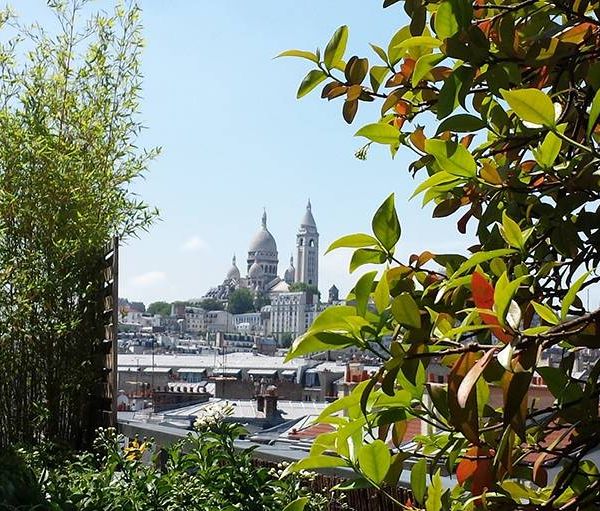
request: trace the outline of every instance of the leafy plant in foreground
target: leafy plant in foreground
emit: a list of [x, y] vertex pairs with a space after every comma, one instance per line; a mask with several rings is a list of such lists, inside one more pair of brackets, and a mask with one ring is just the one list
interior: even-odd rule
[[[309, 490], [307, 476], [294, 474], [281, 480], [279, 470], [257, 467], [252, 460], [252, 450], [239, 450], [234, 443], [245, 431], [242, 426], [222, 420], [224, 416], [221, 410], [215, 410], [214, 416], [197, 424], [197, 432], [156, 454], [151, 461], [152, 441], [135, 439], [125, 446], [123, 438], [112, 429], [101, 430], [95, 442], [93, 451], [60, 456], [39, 448], [22, 450], [4, 463], [0, 457], [0, 471], [5, 464], [24, 469], [10, 479], [20, 485], [21, 494], [13, 494], [12, 509], [78, 511], [116, 510], [173, 511], [185, 510], [204, 511], [231, 510], [260, 511], [282, 510], [289, 511], [316, 511], [325, 508], [332, 495], [322, 495]], [[5, 491], [5, 484], [0, 486], [0, 492]], [[33, 500], [37, 494], [39, 501]]]
[[[433, 217], [457, 216], [457, 233], [473, 232], [478, 243], [460, 254], [437, 254], [425, 249], [402, 262], [394, 255], [402, 233], [391, 194], [373, 216], [372, 232], [347, 235], [332, 244], [330, 250], [342, 247], [355, 249], [350, 262], [351, 273], [365, 264], [381, 264], [381, 271], [369, 271], [359, 278], [350, 296], [356, 304], [329, 308], [318, 317], [307, 333], [295, 341], [287, 358], [354, 345], [380, 357], [380, 370], [350, 395], [331, 404], [318, 419], [335, 425], [335, 431], [318, 436], [308, 457], [287, 470], [335, 466], [352, 467], [365, 483], [380, 487], [396, 484], [406, 462], [411, 465], [412, 507], [429, 511], [468, 509], [547, 511], [594, 510], [600, 505], [600, 473], [589, 455], [597, 453], [600, 442], [598, 407], [600, 363], [592, 350], [600, 348], [600, 309], [588, 309], [579, 296], [598, 282], [600, 231], [600, 147], [600, 63], [600, 3], [591, 1], [553, 1], [385, 0], [384, 7], [403, 5], [411, 23], [397, 31], [385, 47], [370, 45], [380, 63], [372, 66], [366, 58], [345, 55], [348, 29], [340, 26], [322, 52], [290, 50], [280, 54], [309, 60], [314, 66], [299, 86], [298, 98], [322, 84], [321, 97], [342, 102], [342, 118], [351, 124], [361, 103], [380, 102], [380, 118], [356, 131], [367, 143], [356, 155], [364, 159], [372, 143], [387, 146], [393, 156], [403, 147], [415, 156], [407, 170], [419, 180], [413, 196], [423, 197], [423, 205], [434, 204]], [[414, 447], [401, 446], [408, 421], [417, 418], [427, 423], [430, 434], [416, 437]], [[541, 378], [554, 398], [548, 402], [533, 399], [528, 392], [535, 378]], [[428, 383], [427, 372], [432, 363], [447, 367], [447, 383]], [[575, 373], [575, 357], [584, 354], [593, 361], [583, 377]], [[452, 489], [444, 490], [441, 473], [453, 474]], [[548, 366], [551, 356], [559, 362]]]

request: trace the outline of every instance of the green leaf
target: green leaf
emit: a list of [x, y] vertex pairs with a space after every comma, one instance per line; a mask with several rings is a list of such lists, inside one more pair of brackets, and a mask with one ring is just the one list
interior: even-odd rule
[[373, 90], [376, 94], [382, 84], [383, 84], [386, 77], [389, 72], [389, 68], [386, 66], [372, 66], [370, 70], [370, 82]]
[[384, 62], [387, 64], [389, 63], [387, 54], [386, 53], [384, 49], [374, 44], [370, 44], [370, 45], [374, 51], [382, 60]]
[[496, 314], [502, 326], [506, 324], [506, 317], [513, 298], [519, 287], [523, 281], [529, 278], [529, 276], [523, 276], [518, 278], [511, 282], [508, 278], [506, 271], [501, 276], [496, 283], [494, 294], [494, 302]]
[[386, 123], [374, 123], [363, 126], [356, 132], [355, 136], [361, 136], [377, 143], [390, 145], [399, 143], [400, 131], [396, 128]]
[[392, 251], [400, 237], [401, 229], [399, 221], [396, 213], [394, 201], [394, 195], [392, 192], [386, 199], [378, 209], [375, 214], [372, 221], [372, 228], [376, 238], [380, 241], [382, 246], [388, 251]]
[[404, 292], [393, 299], [391, 308], [394, 318], [402, 325], [409, 328], [417, 329], [421, 329], [421, 315], [418, 307], [412, 296], [408, 292]]
[[377, 239], [367, 234], [357, 233], [344, 236], [338, 239], [331, 244], [325, 253], [326, 254], [335, 249], [340, 248], [360, 248], [376, 246], [380, 243], [377, 240]]
[[335, 400], [324, 409], [317, 418], [315, 422], [322, 422], [324, 418], [326, 418], [340, 411], [359, 406], [360, 399], [364, 391], [370, 380], [366, 380], [357, 384], [356, 386], [349, 395]]
[[308, 497], [301, 497], [289, 503], [283, 510], [284, 511], [303, 511], [308, 503], [309, 499]]
[[458, 65], [453, 71], [445, 80], [438, 96], [437, 111], [437, 118], [440, 120], [448, 116], [460, 105], [466, 108], [466, 104], [465, 99], [472, 86], [475, 75], [475, 69], [466, 65]]
[[557, 367], [537, 367], [536, 370], [542, 377], [549, 390], [553, 396], [558, 397], [562, 393], [569, 383], [569, 379], [562, 369]]
[[349, 463], [345, 460], [343, 458], [325, 455], [318, 455], [314, 456], [309, 456], [290, 465], [284, 470], [281, 477], [284, 477], [289, 474], [303, 470], [309, 470], [322, 468], [341, 467], [349, 466]]
[[600, 114], [600, 90], [598, 90], [595, 95], [592, 101], [589, 115], [586, 133], [588, 138], [593, 130]]
[[353, 254], [350, 263], [350, 273], [354, 272], [356, 269], [365, 264], [380, 264], [386, 261], [386, 254], [380, 250], [367, 248], [358, 248]]
[[416, 462], [411, 471], [410, 479], [410, 483], [413, 494], [418, 503], [422, 503], [424, 500], [426, 488], [426, 477], [427, 465], [425, 459], [421, 459]]
[[391, 456], [387, 445], [381, 440], [376, 440], [371, 443], [364, 445], [358, 453], [358, 460], [361, 471], [367, 478], [377, 484], [381, 483], [384, 479], [390, 467], [391, 461]]
[[389, 42], [387, 55], [388, 54], [390, 64], [394, 65], [401, 59], [405, 52], [404, 48], [397, 48], [402, 42], [411, 37], [410, 28], [409, 26], [405, 26], [396, 32], [396, 33]]
[[559, 322], [559, 318], [551, 308], [546, 305], [542, 304], [532, 301], [531, 303], [535, 310], [538, 315], [548, 323], [552, 325], [557, 325]]
[[575, 299], [577, 294], [587, 278], [591, 272], [588, 271], [581, 276], [570, 288], [566, 294], [562, 302], [561, 309], [561, 321], [564, 321], [567, 317], [569, 309]]
[[350, 346], [357, 345], [357, 342], [349, 331], [351, 330], [351, 325], [344, 325], [345, 330], [344, 333], [334, 332], [309, 330], [305, 333], [295, 339], [285, 359], [286, 362], [293, 359], [307, 354], [330, 350], [339, 350]]
[[390, 299], [390, 295], [389, 286], [387, 278], [386, 273], [384, 272], [375, 289], [373, 297], [376, 308], [379, 314], [383, 313], [389, 304]]
[[346, 324], [346, 319], [356, 315], [356, 309], [352, 306], [340, 305], [327, 308], [316, 317], [311, 326], [310, 329], [314, 331], [321, 331], [329, 329], [331, 330], [336, 329]]
[[460, 133], [466, 133], [478, 131], [486, 126], [485, 122], [480, 118], [470, 114], [459, 114], [452, 116], [445, 119], [440, 123], [436, 131], [436, 135], [437, 135], [446, 131], [450, 131]]
[[442, 40], [453, 36], [459, 31], [460, 27], [457, 19], [454, 13], [454, 9], [451, 1], [447, 0], [443, 0], [440, 4], [436, 12], [435, 18], [434, 29], [437, 36]]
[[439, 468], [435, 473], [432, 478], [432, 482], [428, 489], [427, 494], [427, 498], [425, 504], [426, 511], [442, 511], [442, 501], [443, 487]]
[[476, 163], [470, 152], [463, 146], [454, 142], [435, 139], [428, 139], [425, 143], [425, 149], [427, 153], [433, 155], [437, 163], [442, 169], [450, 174], [462, 177], [476, 177]]
[[551, 127], [555, 127], [555, 112], [553, 104], [549, 96], [540, 90], [533, 88], [528, 89], [502, 90], [500, 92], [511, 108], [521, 120], [542, 126]]
[[433, 48], [437, 48], [442, 45], [442, 41], [433, 37], [427, 36], [417, 36], [406, 39], [396, 46], [397, 49], [407, 49], [416, 47]]
[[374, 279], [377, 274], [377, 271], [372, 271], [361, 276], [354, 288], [354, 292], [356, 300], [356, 306], [357, 314], [361, 316], [365, 316], [371, 292]]
[[442, 54], [438, 53], [436, 54], [430, 54], [421, 56], [417, 61], [414, 68], [411, 80], [413, 87], [416, 87], [422, 79], [423, 80], [433, 68], [447, 57]]
[[456, 278], [477, 265], [495, 258], [498, 257], [502, 257], [516, 253], [513, 249], [497, 249], [490, 251], [485, 251], [477, 252], [466, 261], [463, 262], [454, 273], [452, 276], [452, 279]]
[[308, 51], [298, 50], [287, 50], [277, 55], [275, 58], [284, 57], [294, 57], [303, 58], [309, 60], [313, 62], [318, 63], [317, 56], [313, 53]]
[[311, 70], [305, 77], [302, 82], [298, 90], [297, 95], [298, 100], [310, 92], [318, 85], [325, 80], [326, 76], [324, 72], [320, 70]]
[[[538, 148], [533, 150], [532, 152], [537, 163], [544, 169], [551, 168], [560, 152], [562, 141], [554, 132], [548, 132], [543, 141]], [[562, 124], [556, 127], [558, 132], [564, 133], [567, 124]]]
[[510, 246], [515, 248], [524, 249], [524, 240], [523, 235], [520, 228], [518, 224], [507, 215], [506, 210], [503, 210], [502, 215], [502, 224], [500, 228], [501, 235]]
[[348, 27], [344, 25], [337, 29], [328, 43], [325, 50], [324, 59], [325, 66], [329, 69], [334, 68], [342, 59], [345, 52], [348, 36]]
[[418, 186], [412, 194], [411, 199], [423, 191], [441, 184], [449, 183], [453, 182], [457, 182], [460, 180], [456, 176], [445, 171], [439, 171], [434, 174], [427, 179]]

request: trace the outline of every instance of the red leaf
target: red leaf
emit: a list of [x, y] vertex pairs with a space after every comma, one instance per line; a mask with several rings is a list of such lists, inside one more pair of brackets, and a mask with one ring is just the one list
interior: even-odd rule
[[477, 272], [472, 273], [471, 283], [473, 299], [477, 308], [490, 310], [489, 314], [480, 312], [480, 317], [485, 324], [498, 327], [492, 329], [493, 334], [499, 339], [505, 343], [511, 342], [513, 336], [502, 329], [496, 316], [492, 311], [494, 303], [494, 288], [481, 273]]
[[471, 491], [473, 495], [480, 495], [487, 489], [491, 488], [494, 479], [493, 476], [491, 459], [494, 455], [494, 451], [487, 448], [479, 447], [471, 447], [464, 455], [469, 457], [461, 460], [457, 467], [456, 474], [459, 484], [462, 485], [469, 480], [471, 481]]
[[491, 310], [494, 304], [494, 289], [493, 287], [482, 274], [476, 271], [472, 274], [471, 283], [473, 297], [475, 304], [478, 308]]

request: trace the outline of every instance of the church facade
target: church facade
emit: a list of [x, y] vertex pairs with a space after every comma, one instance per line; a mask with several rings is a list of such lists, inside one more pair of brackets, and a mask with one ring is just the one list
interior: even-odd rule
[[318, 273], [319, 235], [312, 211], [312, 207], [309, 199], [296, 236], [296, 268], [294, 264], [294, 257], [290, 258], [289, 266], [284, 272], [282, 277], [279, 276], [279, 256], [275, 239], [268, 229], [267, 224], [267, 212], [263, 212], [260, 228], [252, 238], [249, 245], [246, 261], [245, 276], [241, 273], [234, 254], [231, 266], [226, 275], [223, 283], [209, 290], [205, 297], [215, 298], [222, 301], [227, 301], [228, 297], [235, 289], [246, 288], [257, 294], [270, 295], [289, 292], [291, 283], [301, 282], [318, 290]]

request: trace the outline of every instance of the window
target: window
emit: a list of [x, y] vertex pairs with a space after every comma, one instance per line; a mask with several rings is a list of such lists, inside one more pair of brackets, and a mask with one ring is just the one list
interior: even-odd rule
[[313, 239], [312, 238], [309, 242], [309, 246], [312, 247], [316, 246], [315, 245], [315, 243]]

